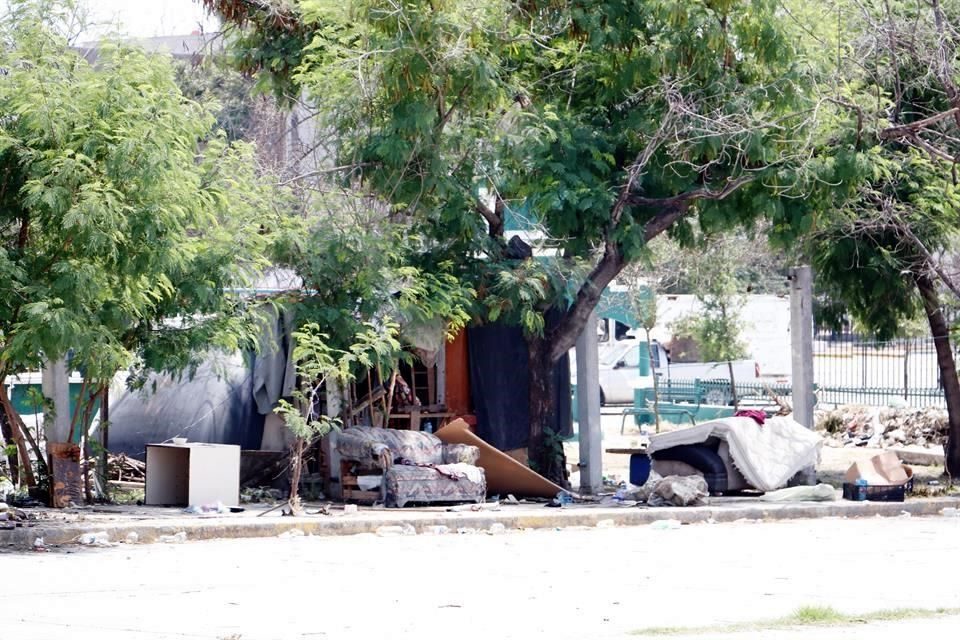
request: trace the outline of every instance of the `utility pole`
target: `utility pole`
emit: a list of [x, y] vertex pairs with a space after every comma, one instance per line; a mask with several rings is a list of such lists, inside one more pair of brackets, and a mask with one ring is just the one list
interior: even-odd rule
[[64, 357], [54, 361], [44, 363], [41, 374], [42, 390], [43, 395], [52, 401], [55, 414], [52, 421], [45, 417], [46, 436], [47, 442], [60, 443], [66, 443], [69, 438], [71, 423], [71, 416], [69, 396], [69, 373]]
[[597, 494], [602, 487], [602, 435], [600, 401], [597, 325], [597, 316], [592, 313], [576, 343], [577, 384], [578, 400], [580, 490], [584, 494]]
[[[812, 271], [809, 266], [798, 266], [790, 269], [791, 313], [792, 385], [793, 419], [808, 429], [814, 428], [814, 407], [815, 403], [813, 359]], [[815, 484], [815, 471], [811, 466], [798, 473], [794, 480], [798, 484]]]

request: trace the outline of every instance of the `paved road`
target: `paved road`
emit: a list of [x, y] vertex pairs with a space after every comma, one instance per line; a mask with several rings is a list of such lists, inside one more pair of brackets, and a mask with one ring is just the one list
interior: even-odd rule
[[[133, 546], [40, 554], [0, 554], [0, 623], [3, 637], [27, 640], [68, 637], [72, 640], [133, 640], [185, 638], [260, 640], [306, 638], [502, 638], [507, 639], [628, 638], [631, 631], [656, 626], [699, 626], [782, 617], [805, 605], [829, 605], [849, 614], [903, 607], [960, 607], [960, 518], [897, 518], [695, 525], [671, 531], [640, 528], [513, 532], [500, 535], [471, 535], [262, 539]], [[955, 629], [955, 619], [858, 628], [863, 637], [899, 639], [916, 631]], [[801, 635], [768, 631], [753, 637], [829, 638], [806, 629]]]

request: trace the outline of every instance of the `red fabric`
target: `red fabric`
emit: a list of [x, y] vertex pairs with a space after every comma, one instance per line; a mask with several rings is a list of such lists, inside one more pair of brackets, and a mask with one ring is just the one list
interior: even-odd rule
[[735, 413], [735, 417], [745, 417], [752, 418], [757, 424], [762, 426], [765, 422], [766, 418], [766, 414], [764, 412], [757, 410], [740, 410]]

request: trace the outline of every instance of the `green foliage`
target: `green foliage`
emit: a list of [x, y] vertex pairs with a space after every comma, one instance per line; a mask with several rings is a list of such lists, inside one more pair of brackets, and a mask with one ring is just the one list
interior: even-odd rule
[[281, 400], [275, 412], [283, 416], [286, 426], [299, 438], [307, 440], [325, 435], [340, 425], [339, 418], [321, 410], [321, 395], [327, 383], [345, 384], [353, 380], [359, 370], [363, 370], [394, 362], [399, 355], [401, 346], [397, 337], [399, 326], [389, 321], [381, 328], [370, 324], [361, 332], [357, 334], [348, 349], [337, 349], [329, 346], [329, 336], [321, 331], [319, 325], [309, 322], [292, 334], [296, 344], [293, 354], [300, 386], [293, 392], [292, 401]]
[[[807, 6], [796, 13], [806, 37], [833, 51], [833, 57], [821, 61], [823, 77], [832, 85], [830, 92], [841, 97], [847, 117], [835, 119], [821, 144], [834, 146], [853, 140], [857, 153], [830, 159], [838, 178], [846, 178], [850, 189], [834, 191], [818, 205], [821, 211], [809, 247], [822, 299], [818, 314], [828, 321], [849, 312], [858, 326], [882, 339], [912, 332], [921, 306], [915, 283], [916, 276], [930, 271], [930, 257], [954, 246], [960, 204], [954, 167], [942, 157], [959, 154], [957, 120], [948, 117], [903, 138], [885, 134], [891, 127], [904, 126], [950, 109], [948, 85], [960, 67], [956, 47], [941, 38], [931, 5], [902, 2], [873, 2], [853, 3], [841, 0], [828, 5]], [[951, 30], [960, 18], [954, 3], [943, 3], [946, 28]]]
[[422, 242], [405, 227], [382, 220], [375, 224], [370, 221], [352, 220], [345, 216], [330, 216], [307, 221], [294, 221], [284, 227], [277, 245], [277, 259], [291, 268], [303, 279], [303, 287], [308, 293], [296, 301], [297, 323], [314, 323], [322, 328], [332, 349], [348, 350], [369, 323], [380, 324], [394, 317], [405, 327], [442, 321], [449, 336], [455, 335], [471, 319], [467, 311], [473, 303], [474, 291], [461, 283], [449, 261], [434, 262], [421, 253]]
[[223, 131], [228, 141], [241, 140], [250, 140], [257, 124], [256, 102], [251, 95], [254, 89], [255, 82], [232, 67], [221, 57], [204, 56], [201, 60], [173, 60], [175, 80], [185, 98], [200, 104], [208, 104], [215, 115], [215, 128]]
[[58, 358], [71, 350], [74, 364], [90, 379], [108, 380], [117, 370], [135, 363], [154, 369], [179, 370], [196, 364], [204, 349], [249, 346], [254, 336], [243, 305], [226, 290], [246, 284], [264, 265], [269, 237], [260, 232], [262, 225], [284, 202], [256, 176], [251, 146], [229, 143], [213, 129], [214, 118], [208, 109], [185, 98], [179, 90], [169, 60], [105, 41], [99, 49], [96, 68], [69, 49], [55, 22], [44, 22], [46, 2], [15, 2], [15, 12], [1, 29], [6, 48], [0, 51], [0, 66], [9, 71], [0, 84], [0, 237], [0, 277], [6, 292], [0, 299], [0, 373], [36, 367], [41, 358]]
[[743, 302], [730, 258], [729, 246], [723, 242], [715, 242], [710, 238], [701, 239], [702, 252], [693, 281], [695, 295], [701, 306], [700, 310], [678, 321], [673, 328], [675, 335], [691, 337], [696, 344], [700, 361], [719, 362], [737, 360], [747, 356], [746, 347], [740, 338], [742, 323], [738, 311]]

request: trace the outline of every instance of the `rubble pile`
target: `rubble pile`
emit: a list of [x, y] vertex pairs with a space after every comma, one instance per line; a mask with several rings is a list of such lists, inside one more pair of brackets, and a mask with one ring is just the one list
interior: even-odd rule
[[850, 405], [817, 414], [816, 429], [824, 435], [826, 445], [836, 447], [891, 447], [914, 446], [941, 447], [946, 439], [948, 427], [946, 410], [934, 407], [918, 408], [887, 408]]
[[109, 454], [107, 464], [107, 479], [112, 481], [140, 483], [145, 482], [145, 474], [146, 466], [144, 462], [129, 457], [122, 453], [118, 454]]
[[0, 530], [5, 529], [12, 529], [18, 526], [24, 526], [21, 524], [28, 520], [28, 516], [23, 510], [10, 506], [4, 502], [0, 501]]

